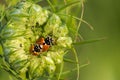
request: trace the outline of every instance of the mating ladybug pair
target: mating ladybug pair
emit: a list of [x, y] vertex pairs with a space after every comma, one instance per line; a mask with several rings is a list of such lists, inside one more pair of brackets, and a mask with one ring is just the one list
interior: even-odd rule
[[53, 42], [52, 38], [48, 37], [46, 38], [41, 38], [36, 41], [36, 43], [31, 45], [30, 52], [34, 55], [39, 55], [41, 52], [48, 51], [48, 50], [53, 43], [51, 42]]

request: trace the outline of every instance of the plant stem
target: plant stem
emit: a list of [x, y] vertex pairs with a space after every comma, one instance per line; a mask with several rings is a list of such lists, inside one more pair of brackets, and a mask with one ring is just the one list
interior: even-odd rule
[[[63, 72], [62, 75], [68, 74], [78, 69], [76, 68], [74, 68], [74, 69], [66, 71]], [[82, 68], [88, 65], [89, 65], [89, 61], [88, 63], [84, 64], [78, 67], [81, 68]]]
[[49, 4], [53, 12], [55, 12], [56, 11], [54, 7], [50, 1], [51, 0], [47, 0], [47, 1]]
[[61, 64], [60, 71], [58, 75], [58, 79], [56, 80], [60, 80], [61, 75], [63, 70], [64, 60]]
[[76, 61], [78, 64], [76, 64], [77, 72], [77, 79], [75, 80], [79, 80], [79, 73], [80, 69], [79, 66], [79, 62], [78, 58], [77, 53], [74, 47], [72, 47], [72, 50], [74, 54]]

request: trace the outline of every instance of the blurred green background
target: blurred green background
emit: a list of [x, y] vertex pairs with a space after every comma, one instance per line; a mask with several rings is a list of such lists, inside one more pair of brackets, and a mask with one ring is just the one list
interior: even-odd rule
[[82, 36], [86, 39], [91, 39], [103, 37], [107, 37], [107, 39], [99, 42], [88, 44], [78, 47], [80, 48], [79, 53], [80, 53], [79, 58], [81, 62], [85, 60], [87, 57], [90, 62], [90, 65], [82, 69], [81, 68], [80, 75], [80, 80], [120, 80], [120, 0], [87, 0], [85, 4], [85, 10], [84, 19], [86, 20], [94, 26], [95, 30], [93, 31], [91, 31], [85, 27], [84, 27], [85, 25], [82, 26], [80, 32]]
[[[84, 19], [88, 22], [93, 25], [95, 30], [93, 31], [92, 31], [84, 24], [82, 24], [80, 31], [81, 35], [83, 36], [85, 40], [89, 40], [106, 37], [107, 39], [97, 42], [83, 45], [77, 46], [77, 50], [80, 62], [83, 63], [87, 62], [87, 60], [91, 61], [89, 65], [85, 67], [80, 69], [80, 80], [120, 80], [120, 41], [120, 19], [120, 0], [87, 0], [85, 3], [85, 8]], [[0, 80], [9, 80], [8, 76], [8, 74], [2, 70], [0, 70]], [[70, 80], [74, 80], [75, 79], [74, 76], [75, 74], [74, 73], [68, 75]]]

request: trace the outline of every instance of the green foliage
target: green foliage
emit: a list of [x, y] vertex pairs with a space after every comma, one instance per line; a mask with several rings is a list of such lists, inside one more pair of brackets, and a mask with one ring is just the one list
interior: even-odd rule
[[90, 40], [84, 41], [73, 43], [73, 45], [81, 45], [91, 43], [97, 42], [103, 40], [107, 39], [105, 38], [99, 38], [101, 39]]

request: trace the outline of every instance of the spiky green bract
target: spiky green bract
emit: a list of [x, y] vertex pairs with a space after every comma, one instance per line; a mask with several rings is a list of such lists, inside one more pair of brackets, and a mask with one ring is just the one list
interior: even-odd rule
[[[5, 62], [5, 64], [3, 64], [4, 67], [6, 63], [7, 65], [4, 69], [13, 74], [15, 74], [13, 75], [19, 79], [28, 80], [30, 80], [35, 79], [39, 77], [48, 77], [48, 78], [53, 76], [56, 69], [56, 65], [61, 63], [63, 61], [63, 57], [65, 53], [65, 49], [66, 50], [71, 47], [72, 41], [71, 37], [68, 36], [68, 30], [66, 25], [60, 18], [60, 17], [53, 13], [49, 12], [49, 11], [44, 9], [38, 5], [34, 4], [30, 2], [24, 1], [25, 2], [20, 2], [15, 6], [11, 8], [7, 9], [6, 9], [5, 13], [6, 13], [4, 18], [5, 22], [4, 23], [5, 25], [0, 27], [1, 30], [0, 35], [0, 44], [1, 42], [0, 49], [1, 50], [0, 53], [2, 57], [3, 55], [3, 59]], [[46, 38], [47, 36], [51, 36], [54, 41], [54, 45], [51, 46], [48, 51], [43, 52], [38, 56], [34, 56], [29, 50], [32, 43], [33, 45], [36, 41], [36, 40], [42, 37]]]

